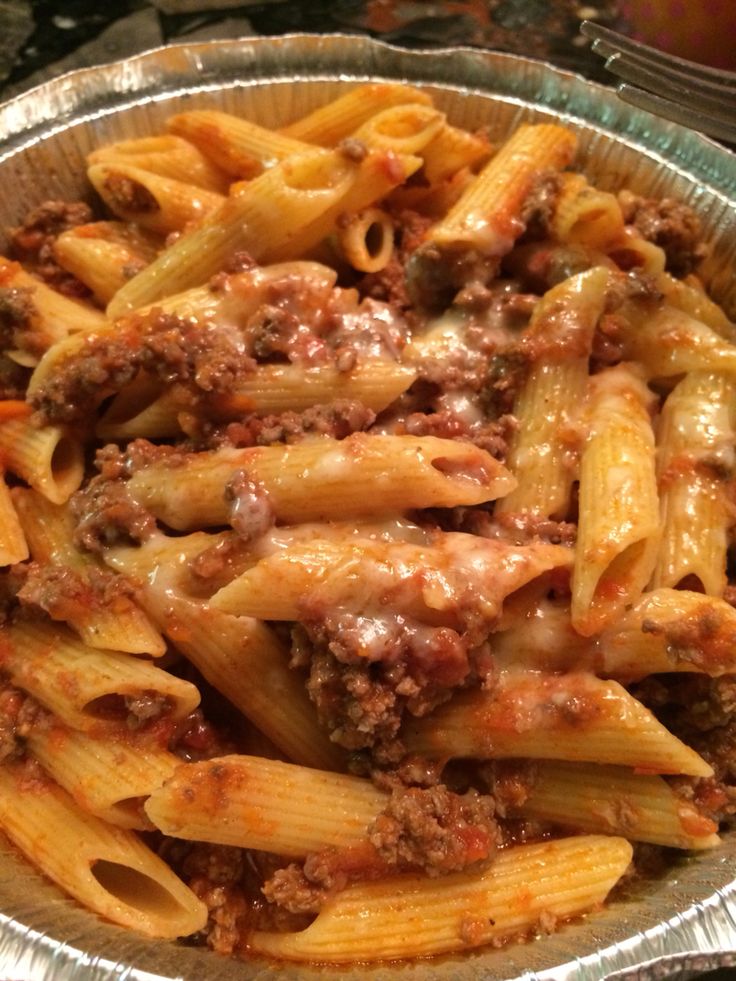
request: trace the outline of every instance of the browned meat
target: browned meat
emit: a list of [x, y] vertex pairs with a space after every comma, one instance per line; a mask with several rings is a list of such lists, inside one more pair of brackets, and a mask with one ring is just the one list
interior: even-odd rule
[[702, 240], [702, 226], [699, 218], [691, 208], [671, 198], [658, 200], [639, 197], [630, 192], [622, 192], [619, 197], [626, 222], [634, 225], [645, 239], [661, 247], [667, 256], [667, 269], [677, 276], [683, 276], [693, 271], [708, 252]]
[[179, 383], [198, 393], [221, 393], [231, 390], [235, 383], [253, 370], [256, 364], [244, 351], [238, 334], [226, 328], [206, 325], [155, 310], [141, 320], [134, 320], [113, 335], [89, 337], [81, 351], [57, 370], [34, 396], [33, 404], [44, 420], [70, 423], [86, 416], [104, 396], [125, 387], [142, 368], [167, 384]]
[[368, 836], [380, 856], [392, 866], [402, 869], [421, 869], [431, 876], [462, 870], [492, 856], [499, 842], [499, 829], [494, 817], [495, 805], [492, 797], [481, 795], [472, 789], [462, 796], [452, 792], [442, 784], [427, 789], [405, 788], [393, 792], [386, 807], [369, 828]]
[[75, 539], [79, 546], [92, 552], [99, 551], [114, 544], [140, 543], [150, 537], [156, 530], [156, 521], [145, 508], [130, 497], [123, 482], [94, 478], [86, 488], [76, 493], [71, 501], [71, 510], [77, 520]]
[[89, 223], [92, 219], [91, 209], [83, 202], [47, 201], [29, 213], [21, 226], [11, 232], [11, 247], [13, 254], [51, 286], [66, 295], [77, 297], [87, 297], [90, 291], [75, 277], [58, 265], [54, 253], [55, 239], [63, 232], [73, 227]]
[[0, 763], [22, 756], [23, 750], [23, 741], [31, 729], [44, 714], [37, 702], [30, 696], [6, 682], [0, 682]]
[[111, 198], [113, 210], [118, 209], [140, 214], [148, 214], [160, 210], [158, 202], [153, 194], [139, 182], [119, 173], [112, 172], [105, 178], [104, 186]]
[[374, 753], [383, 756], [388, 752], [395, 761], [402, 755], [401, 746], [395, 740], [404, 712], [417, 716], [423, 715], [448, 698], [453, 688], [463, 684], [470, 673], [467, 644], [461, 635], [449, 628], [410, 623], [403, 617], [378, 618], [338, 612], [311, 619], [293, 630], [292, 664], [309, 669], [308, 691], [322, 722], [329, 730], [333, 740], [351, 750], [373, 748]]
[[242, 447], [261, 445], [270, 445], [281, 442], [292, 443], [300, 441], [307, 434], [324, 435], [341, 440], [354, 432], [365, 431], [375, 422], [375, 413], [360, 402], [340, 399], [325, 405], [316, 405], [300, 413], [289, 411], [276, 415], [259, 416], [251, 415], [241, 422], [230, 423], [219, 429], [214, 428], [204, 440], [204, 448], [213, 448], [224, 445]]

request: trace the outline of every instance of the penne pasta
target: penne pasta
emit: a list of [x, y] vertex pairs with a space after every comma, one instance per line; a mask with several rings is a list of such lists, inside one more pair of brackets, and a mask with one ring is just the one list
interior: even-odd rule
[[436, 245], [446, 247], [471, 246], [488, 255], [503, 255], [510, 250], [515, 239], [523, 229], [523, 223], [517, 218], [522, 205], [531, 188], [535, 175], [546, 169], [562, 169], [570, 163], [575, 151], [575, 140], [571, 133], [563, 128], [552, 124], [522, 125], [509, 140], [500, 148], [446, 216], [429, 230], [428, 241]]
[[[413, 508], [480, 503], [501, 495], [513, 486], [513, 480], [502, 465], [485, 452], [467, 444], [431, 437], [353, 435], [342, 441], [323, 439], [297, 444], [239, 450], [228, 449], [191, 456], [175, 468], [155, 463], [135, 473], [127, 484], [130, 494], [168, 526], [182, 531], [197, 526], [214, 526], [226, 523], [231, 509], [224, 497], [216, 493], [244, 469], [265, 488], [273, 511], [281, 522], [318, 521], [330, 517], [369, 516]], [[381, 489], [379, 497], [367, 498], [362, 490], [367, 482]]]
[[[597, 836], [582, 836], [506, 849], [487, 870], [475, 874], [459, 873], [438, 879], [406, 875], [348, 887], [328, 902], [314, 922], [303, 931], [295, 933], [256, 932], [252, 937], [253, 948], [258, 952], [291, 960], [310, 960], [333, 963], [389, 960], [399, 956], [422, 956], [460, 950], [534, 931], [543, 913], [565, 919], [596, 907], [627, 869], [633, 852], [626, 839]], [[523, 891], [518, 888], [519, 880], [527, 883]]]
[[700, 756], [674, 736], [616, 682], [599, 680], [582, 672], [559, 675], [550, 675], [510, 671], [500, 678], [495, 688], [489, 692], [477, 691], [458, 696], [429, 716], [407, 723], [402, 736], [409, 751], [435, 758], [467, 757], [497, 759], [521, 757], [615, 764], [653, 773], [711, 776], [712, 769]]
[[[170, 777], [181, 760], [166, 750], [137, 739], [129, 732], [122, 730], [118, 737], [104, 740], [73, 730], [52, 721], [46, 725], [35, 727], [28, 737], [28, 747], [33, 756], [59, 785], [65, 789], [82, 809], [118, 827], [150, 831], [154, 827], [143, 811], [145, 800]], [[115, 780], [109, 779], [114, 772]]]
[[719, 842], [715, 823], [701, 816], [692, 804], [679, 798], [662, 777], [635, 774], [624, 768], [591, 764], [548, 761], [535, 764], [527, 785], [527, 797], [516, 807], [511, 807], [514, 813], [538, 820], [549, 821], [575, 831], [620, 835], [629, 839], [683, 849], [705, 849], [715, 847]]
[[722, 595], [726, 585], [726, 555], [731, 515], [728, 486], [733, 463], [734, 423], [734, 398], [736, 394], [736, 379], [722, 373], [690, 372], [671, 392], [664, 403], [659, 424], [657, 473], [660, 499], [662, 536], [652, 577], [652, 587], [672, 587], [687, 584], [715, 596]]
[[[387, 795], [362, 778], [310, 769], [278, 761], [246, 756], [226, 756], [199, 763], [181, 765], [164, 785], [150, 796], [145, 806], [146, 814], [157, 828], [176, 837], [257, 849], [298, 857], [332, 846], [346, 846], [365, 839], [367, 827], [384, 806]], [[326, 798], [330, 801], [330, 808], [323, 807]], [[219, 802], [228, 801], [224, 809]]]
[[96, 650], [85, 646], [64, 628], [43, 623], [19, 622], [8, 629], [3, 637], [2, 666], [14, 684], [36, 697], [41, 704], [70, 727], [89, 732], [113, 728], [125, 720], [134, 729], [150, 719], [167, 716], [173, 719], [184, 718], [197, 707], [200, 697], [194, 685], [144, 661], [122, 654]]
[[637, 374], [624, 364], [595, 375], [591, 380], [589, 415], [589, 435], [581, 456], [579, 502], [580, 513], [572, 587], [572, 625], [580, 634], [589, 635], [603, 628], [630, 603], [636, 600], [649, 580], [655, 564], [660, 535], [655, 467], [655, 446], [648, 409], [650, 393]]
[[[355, 974], [391, 960], [463, 953], [532, 937], [597, 910], [621, 877], [647, 875], [640, 858], [655, 849], [707, 851], [734, 810], [736, 583], [732, 555], [736, 327], [707, 293], [707, 248], [688, 204], [634, 195], [613, 173], [594, 181], [567, 122], [523, 122], [497, 142], [456, 124], [465, 117], [462, 92], [435, 103], [431, 87], [342, 81], [333, 101], [283, 126], [284, 106], [314, 106], [310, 85], [295, 100], [274, 98], [268, 127], [240, 116], [237, 85], [224, 102], [194, 100], [156, 132], [126, 129], [131, 138], [91, 149], [86, 162], [100, 212], [93, 222], [86, 204], [46, 201], [11, 230], [9, 246], [25, 265], [0, 258], [0, 555], [3, 617], [0, 626], [0, 830], [32, 863], [90, 910], [155, 938], [182, 937], [252, 961], [246, 971], [295, 961]], [[91, 291], [91, 302], [72, 301], [45, 282], [73, 293]]]
[[0, 769], [0, 827], [23, 853], [31, 856], [44, 873], [75, 899], [105, 918], [153, 937], [170, 938], [188, 935], [202, 928], [207, 920], [206, 907], [174, 874], [169, 867], [131, 832], [115, 828], [80, 809], [64, 791], [49, 781], [26, 775], [23, 767], [5, 766]]

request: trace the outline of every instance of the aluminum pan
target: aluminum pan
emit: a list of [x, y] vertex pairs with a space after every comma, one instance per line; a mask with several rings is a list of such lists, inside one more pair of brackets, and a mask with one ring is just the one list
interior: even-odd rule
[[[499, 137], [525, 119], [561, 118], [579, 132], [581, 165], [603, 186], [626, 185], [641, 193], [676, 196], [696, 206], [714, 248], [708, 266], [712, 291], [733, 315], [736, 310], [736, 283], [731, 273], [736, 247], [736, 158], [709, 140], [622, 104], [612, 91], [546, 65], [510, 55], [466, 49], [407, 51], [362, 37], [328, 36], [289, 36], [173, 46], [108, 66], [78, 71], [41, 86], [0, 108], [0, 182], [13, 190], [0, 200], [0, 227], [12, 225], [33, 205], [50, 196], [77, 197], [83, 193], [84, 153], [103, 142], [153, 132], [170, 112], [213, 103], [269, 125], [297, 117], [356, 79], [401, 79], [429, 86], [453, 120], [462, 125], [486, 124]], [[683, 978], [715, 966], [736, 964], [736, 835], [729, 836], [715, 852], [679, 859], [663, 878], [638, 887], [603, 911], [531, 944], [409, 964], [330, 968], [233, 962], [183, 945], [151, 941], [98, 920], [67, 899], [0, 844], [0, 977], [5, 981], [180, 981], [265, 981], [277, 974], [286, 981], [507, 981], [597, 981], [605, 977], [644, 981], [683, 969]]]

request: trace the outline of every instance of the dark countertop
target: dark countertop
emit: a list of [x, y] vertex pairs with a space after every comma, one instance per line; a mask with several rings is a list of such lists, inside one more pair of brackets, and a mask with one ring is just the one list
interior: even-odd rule
[[621, 26], [619, 0], [428, 0], [271, 0], [240, 2], [233, 0], [120, 0], [105, 4], [92, 0], [0, 0], [0, 95], [7, 97], [69, 70], [115, 60], [168, 42], [297, 32], [318, 33], [365, 33], [405, 46], [472, 45], [536, 56], [600, 80], [604, 78], [601, 59], [593, 55], [577, 29], [583, 16], [613, 26]]

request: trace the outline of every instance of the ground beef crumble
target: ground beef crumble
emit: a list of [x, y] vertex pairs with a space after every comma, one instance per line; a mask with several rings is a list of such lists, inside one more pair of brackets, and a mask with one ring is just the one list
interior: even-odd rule
[[634, 225], [644, 238], [662, 248], [666, 254], [667, 269], [677, 276], [684, 276], [694, 271], [707, 253], [702, 236], [702, 226], [699, 218], [691, 208], [671, 198], [664, 198], [659, 200], [640, 197], [628, 191], [618, 194], [625, 221]]
[[130, 496], [124, 483], [116, 481], [107, 481], [99, 477], [93, 479], [88, 486], [74, 495], [71, 500], [70, 507], [77, 521], [75, 540], [80, 547], [92, 552], [99, 552], [112, 545], [120, 544], [141, 543], [150, 537], [156, 530], [156, 522], [152, 515]]
[[400, 615], [390, 620], [338, 611], [315, 619], [307, 619], [292, 630], [292, 666], [308, 670], [307, 690], [322, 723], [329, 731], [332, 740], [350, 750], [370, 749], [375, 759], [396, 764], [403, 754], [401, 743], [396, 737], [405, 713], [417, 717], [425, 715], [448, 698], [453, 690], [471, 680], [484, 661], [476, 657], [469, 635], [464, 636], [449, 627], [432, 627], [411, 622]]
[[24, 751], [23, 741], [43, 712], [35, 699], [8, 683], [0, 680], [0, 764], [21, 757]]
[[317, 913], [329, 896], [353, 882], [373, 879], [399, 871], [422, 871], [433, 877], [474, 867], [492, 857], [501, 837], [494, 816], [494, 800], [472, 790], [460, 796], [440, 784], [426, 789], [401, 787], [392, 792], [384, 809], [367, 828], [366, 840], [340, 848], [329, 848], [308, 856], [303, 864], [295, 863], [277, 871], [265, 884], [263, 891], [269, 901], [295, 913]]
[[11, 232], [11, 250], [13, 255], [53, 288], [66, 295], [74, 297], [88, 297], [90, 292], [85, 285], [59, 265], [54, 254], [54, 244], [57, 237], [63, 232], [77, 226], [92, 222], [92, 211], [86, 203], [50, 200], [33, 209], [27, 216], [21, 226]]

